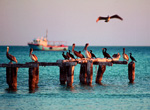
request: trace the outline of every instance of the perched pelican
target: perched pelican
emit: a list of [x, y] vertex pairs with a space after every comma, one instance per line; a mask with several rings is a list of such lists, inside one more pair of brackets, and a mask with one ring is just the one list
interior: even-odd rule
[[125, 48], [123, 48], [123, 59], [129, 61], [129, 58], [127, 54], [125, 54]]
[[108, 50], [106, 48], [102, 48], [102, 51], [105, 59], [106, 57], [107, 59], [112, 57], [106, 52]]
[[69, 56], [74, 59], [76, 58], [70, 53], [71, 51], [69, 49]]
[[132, 57], [132, 53], [130, 53], [130, 58], [132, 61], [133, 63], [133, 61], [137, 62], [133, 56]]
[[119, 54], [115, 54], [111, 57], [116, 58], [120, 58], [120, 54], [118, 53]]
[[6, 55], [7, 57], [10, 61], [11, 64], [13, 60], [15, 62], [17, 63], [17, 61], [16, 57], [15, 57], [7, 52], [9, 52], [9, 47], [7, 47], [7, 50]]
[[80, 58], [84, 58], [84, 55], [81, 54], [81, 50], [80, 52], [78, 52], [74, 50], [75, 46], [75, 44], [73, 44], [72, 47], [72, 51], [74, 54], [76, 56]]
[[68, 56], [64, 54], [64, 53], [63, 51], [62, 55], [66, 61], [68, 58]]
[[123, 20], [121, 17], [116, 14], [116, 15], [104, 17], [99, 16], [96, 21], [97, 22], [100, 20], [105, 20], [105, 22], [109, 22], [110, 19], [115, 18], [122, 20]]
[[89, 43], [86, 43], [85, 48], [84, 46], [83, 52], [85, 49], [85, 54], [86, 58], [91, 58], [92, 57], [91, 53], [87, 50], [87, 48], [89, 45]]
[[73, 59], [70, 55], [68, 51], [66, 54], [66, 55], [70, 61], [71, 60]]
[[95, 54], [92, 53], [92, 50], [90, 50], [90, 52], [92, 56], [92, 58], [96, 58]]
[[29, 55], [32, 60], [33, 61], [38, 62], [38, 59], [36, 55], [32, 54], [33, 50], [31, 47], [30, 52], [30, 54]]

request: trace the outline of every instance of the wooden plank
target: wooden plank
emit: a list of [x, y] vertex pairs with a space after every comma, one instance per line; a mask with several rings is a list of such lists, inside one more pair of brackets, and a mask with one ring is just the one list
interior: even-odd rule
[[113, 64], [128, 64], [128, 62], [126, 61], [112, 61]]
[[39, 64], [38, 62], [39, 66], [56, 66], [60, 65], [56, 62], [39, 62]]
[[2, 63], [4, 64], [0, 64], [0, 67], [13, 67], [24, 68], [37, 67], [39, 65], [34, 63], [35, 64], [18, 64], [20, 63], [14, 64], [6, 64]]
[[111, 62], [95, 62], [92, 64], [97, 65], [103, 65], [112, 66], [114, 64]]

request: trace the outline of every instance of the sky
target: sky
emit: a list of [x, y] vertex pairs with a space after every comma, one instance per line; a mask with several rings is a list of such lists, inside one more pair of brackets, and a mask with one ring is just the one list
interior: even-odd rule
[[[38, 38], [46, 35], [46, 29], [48, 29], [48, 40], [53, 41], [67, 41], [68, 46], [74, 44], [83, 46], [87, 43], [92, 46], [150, 46], [150, 24], [149, 20], [150, 16], [150, 0], [0, 0], [0, 45], [27, 45], [27, 43], [32, 41], [34, 38]], [[104, 16], [104, 17], [113, 15], [117, 14], [123, 18], [123, 21], [116, 19], [112, 19], [107, 23], [101, 20], [96, 24], [96, 19], [100, 16]]]

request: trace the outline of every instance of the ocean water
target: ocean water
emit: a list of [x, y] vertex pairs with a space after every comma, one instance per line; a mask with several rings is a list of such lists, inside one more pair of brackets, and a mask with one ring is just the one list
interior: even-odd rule
[[[135, 64], [135, 84], [129, 84], [128, 75], [128, 65], [119, 65], [107, 66], [102, 81], [103, 85], [99, 85], [95, 83], [96, 73], [98, 69], [98, 65], [93, 67], [93, 79], [92, 86], [84, 86], [80, 84], [79, 77], [80, 65], [75, 66], [73, 87], [68, 89], [66, 85], [60, 85], [59, 80], [59, 67], [40, 67], [38, 87], [34, 93], [29, 93], [28, 80], [28, 68], [19, 68], [18, 72], [17, 81], [17, 92], [8, 91], [8, 86], [6, 82], [6, 68], [0, 68], [0, 110], [80, 110], [78, 109], [87, 110], [150, 110], [150, 47], [126, 47], [125, 46], [127, 55], [131, 52], [137, 61]], [[15, 55], [19, 63], [31, 62], [29, 55], [29, 46], [10, 46], [10, 54]], [[40, 62], [56, 62], [56, 60], [63, 59], [62, 52], [38, 51], [33, 52], [37, 56]], [[7, 63], [10, 61], [6, 57], [6, 46], [0, 46], [0, 63]], [[104, 47], [96, 46], [89, 46], [87, 50], [93, 50], [93, 53], [98, 57], [103, 58], [102, 49]], [[112, 55], [119, 52], [122, 55], [123, 49], [124, 47], [107, 47], [109, 55]], [[83, 50], [83, 46], [78, 46], [74, 49], [78, 51]], [[123, 59], [121, 55], [120, 61]], [[71, 49], [71, 47], [68, 48]]]

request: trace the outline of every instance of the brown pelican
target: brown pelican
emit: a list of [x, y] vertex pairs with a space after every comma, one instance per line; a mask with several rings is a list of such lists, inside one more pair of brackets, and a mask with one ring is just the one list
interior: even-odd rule
[[108, 50], [106, 48], [102, 48], [102, 51], [105, 59], [106, 57], [107, 59], [112, 57], [106, 52]]
[[67, 60], [68, 58], [68, 56], [64, 54], [64, 53], [63, 51], [62, 56], [65, 57], [63, 58]]
[[90, 52], [92, 56], [92, 58], [96, 58], [95, 54], [92, 53], [92, 50], [90, 50]]
[[133, 63], [133, 61], [137, 62], [133, 56], [132, 57], [132, 53], [130, 53], [130, 58], [132, 61]]
[[129, 58], [127, 54], [125, 54], [125, 48], [123, 48], [123, 59], [129, 61]]
[[9, 52], [9, 47], [7, 47], [7, 51], [6, 54], [7, 58], [11, 61], [8, 63], [12, 63], [12, 61], [16, 62], [17, 64], [17, 60], [16, 57], [15, 57], [7, 52]]
[[78, 52], [74, 50], [75, 46], [75, 44], [73, 44], [72, 47], [72, 51], [74, 54], [76, 56], [80, 58], [84, 58], [84, 55], [81, 54], [81, 50], [80, 52]]
[[99, 16], [96, 21], [97, 22], [100, 20], [105, 20], [105, 22], [109, 22], [110, 19], [115, 18], [122, 20], [123, 20], [121, 17], [116, 14], [116, 15], [104, 17]]
[[120, 54], [118, 53], [119, 54], [115, 54], [111, 57], [116, 58], [120, 58]]
[[30, 54], [29, 55], [32, 60], [33, 61], [38, 62], [38, 59], [36, 55], [32, 54], [33, 50], [31, 47], [30, 52]]
[[92, 57], [91, 53], [87, 50], [88, 45], [89, 47], [89, 42], [88, 44], [87, 42], [83, 50], [84, 52], [85, 50], [85, 54], [86, 58], [91, 58]]

